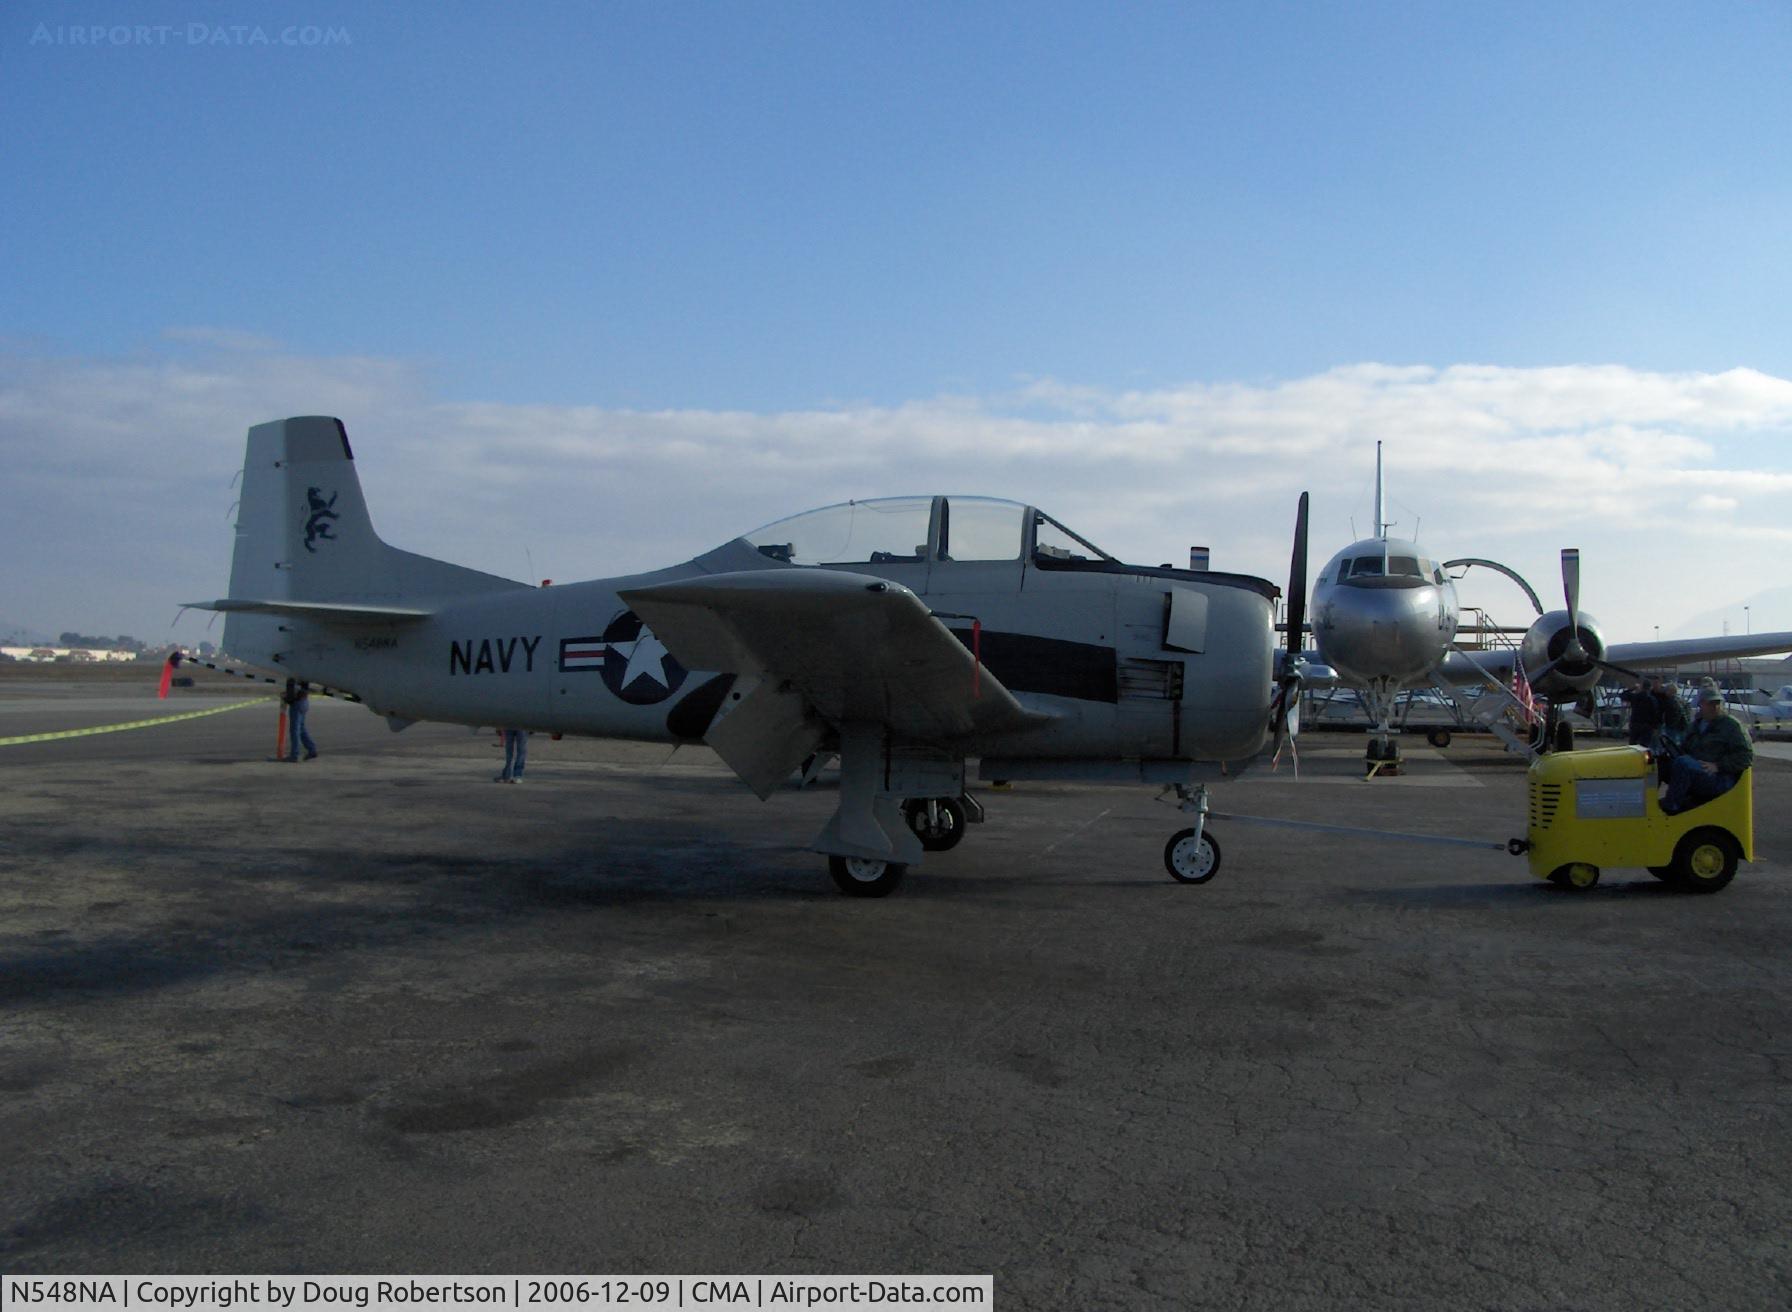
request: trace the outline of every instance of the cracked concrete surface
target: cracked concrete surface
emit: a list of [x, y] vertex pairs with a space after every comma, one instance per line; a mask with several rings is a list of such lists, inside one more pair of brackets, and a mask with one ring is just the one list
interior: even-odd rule
[[[838, 898], [804, 845], [832, 805], [824, 790], [756, 802], [703, 752], [536, 739], [523, 785], [494, 787], [492, 737], [426, 725], [395, 737], [362, 709], [323, 703], [313, 711], [320, 761], [271, 764], [272, 711], [253, 710], [120, 735], [5, 750], [0, 798], [0, 1259], [8, 1271], [992, 1271], [1003, 1308], [1781, 1308], [1792, 1300], [1788, 1016], [1792, 765], [1764, 762], [1757, 795], [1759, 863], [1716, 898], [1679, 896], [1640, 872], [1615, 872], [1584, 897], [1530, 882], [1513, 858], [1219, 826], [1226, 864], [1204, 888], [1171, 883], [1159, 855], [1180, 818], [1141, 790], [1030, 786], [985, 795], [991, 819], [883, 902]], [[1483, 745], [1460, 743], [1440, 763], [1477, 786], [1388, 789], [1253, 779], [1220, 809], [1410, 830], [1506, 837], [1522, 824], [1522, 771]], [[117, 698], [46, 697], [0, 686], [0, 735], [120, 718]]]

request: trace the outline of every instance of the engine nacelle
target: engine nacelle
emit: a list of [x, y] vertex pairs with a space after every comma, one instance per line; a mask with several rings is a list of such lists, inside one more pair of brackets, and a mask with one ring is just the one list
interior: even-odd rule
[[1527, 678], [1536, 694], [1554, 700], [1569, 700], [1589, 691], [1599, 682], [1602, 672], [1598, 662], [1604, 658], [1606, 645], [1596, 620], [1584, 611], [1579, 612], [1577, 626], [1581, 653], [1572, 658], [1562, 659], [1569, 646], [1570, 614], [1566, 609], [1547, 612], [1532, 623], [1521, 642], [1519, 657]]

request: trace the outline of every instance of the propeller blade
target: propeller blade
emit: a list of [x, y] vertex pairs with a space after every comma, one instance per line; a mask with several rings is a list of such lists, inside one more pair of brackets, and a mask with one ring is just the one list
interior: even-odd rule
[[1545, 665], [1534, 674], [1526, 671], [1526, 681], [1534, 688], [1569, 658], [1569, 653], [1564, 651], [1563, 655]]
[[1286, 617], [1287, 621], [1287, 650], [1292, 655], [1301, 651], [1304, 646], [1303, 632], [1306, 619], [1309, 493], [1303, 491], [1299, 499], [1289, 582]]
[[1564, 548], [1561, 553], [1561, 563], [1569, 630], [1568, 645], [1563, 658], [1585, 656], [1579, 638], [1578, 604], [1580, 585], [1580, 554], [1578, 548]]
[[1274, 752], [1278, 754], [1284, 737], [1291, 733], [1298, 733], [1298, 705], [1302, 680], [1300, 670], [1307, 595], [1307, 547], [1309, 512], [1309, 493], [1303, 492], [1299, 500], [1287, 596], [1285, 657], [1277, 694], [1274, 721]]

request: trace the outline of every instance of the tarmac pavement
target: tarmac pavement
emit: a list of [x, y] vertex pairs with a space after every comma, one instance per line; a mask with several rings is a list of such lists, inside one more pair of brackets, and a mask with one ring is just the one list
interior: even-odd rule
[[[1160, 851], [1185, 818], [1141, 789], [1030, 785], [980, 793], [991, 818], [881, 901], [841, 898], [806, 845], [833, 806], [826, 786], [758, 803], [707, 751], [534, 738], [523, 784], [492, 783], [502, 755], [492, 734], [423, 724], [395, 736], [363, 708], [313, 699], [318, 761], [274, 763], [272, 704], [106, 735], [0, 747], [0, 1266], [25, 1272], [992, 1272], [1001, 1308], [1784, 1308], [1792, 1298], [1792, 1158], [1789, 1116], [1792, 764], [1764, 758], [1757, 772], [1757, 862], [1714, 897], [1680, 895], [1641, 872], [1612, 872], [1586, 895], [1534, 882], [1504, 855], [1216, 824], [1224, 866], [1204, 887], [1171, 882]], [[1482, 739], [1409, 749], [1408, 775], [1363, 783], [1356, 741], [1310, 737], [1299, 781], [1258, 771], [1219, 790], [1216, 810], [1496, 840], [1523, 832], [1523, 767]], [[213, 681], [166, 701], [110, 687], [56, 694], [16, 681], [0, 686], [0, 738], [216, 706], [263, 692]]]

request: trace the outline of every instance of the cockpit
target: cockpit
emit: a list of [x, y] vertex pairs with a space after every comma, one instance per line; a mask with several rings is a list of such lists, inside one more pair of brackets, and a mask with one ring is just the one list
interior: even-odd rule
[[1369, 587], [1418, 587], [1428, 584], [1443, 585], [1447, 579], [1440, 564], [1422, 555], [1411, 553], [1409, 543], [1407, 553], [1389, 551], [1382, 543], [1371, 541], [1346, 550], [1335, 560], [1336, 576], [1332, 579], [1330, 567], [1317, 579], [1319, 583], [1335, 582], [1346, 586]]
[[745, 536], [740, 540], [772, 560], [787, 564], [813, 566], [920, 564], [932, 561], [989, 562], [1030, 560], [1041, 565], [1071, 566], [1076, 562], [1114, 562], [1114, 558], [1045, 513], [1017, 502], [978, 496], [920, 496], [851, 501], [814, 510], [772, 523]]

